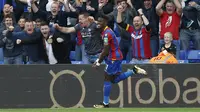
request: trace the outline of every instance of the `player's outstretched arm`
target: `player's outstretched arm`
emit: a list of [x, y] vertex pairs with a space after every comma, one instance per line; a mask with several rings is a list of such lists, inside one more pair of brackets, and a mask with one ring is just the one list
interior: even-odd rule
[[109, 47], [111, 46], [107, 45], [104, 45], [104, 48], [99, 58], [99, 63], [101, 63], [104, 59], [104, 57], [108, 56], [109, 52]]
[[76, 29], [73, 27], [62, 27], [57, 24], [54, 24], [53, 27], [63, 33], [71, 33], [76, 32]]

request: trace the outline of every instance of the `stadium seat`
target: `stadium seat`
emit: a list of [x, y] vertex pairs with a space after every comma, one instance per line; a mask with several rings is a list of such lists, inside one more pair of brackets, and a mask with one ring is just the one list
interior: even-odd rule
[[4, 49], [0, 48], [0, 62], [3, 62], [4, 61], [3, 50]]
[[75, 51], [71, 51], [70, 53], [70, 57], [71, 61], [75, 61]]
[[188, 57], [187, 54], [188, 56], [187, 52], [189, 51], [184, 50], [180, 50], [179, 55], [179, 59], [182, 60], [187, 60]]
[[188, 63], [188, 60], [178, 60], [178, 63], [181, 64]]
[[72, 64], [83, 64], [83, 62], [81, 61], [71, 61]]
[[200, 50], [190, 50], [188, 53], [188, 61], [191, 63], [200, 63]]
[[188, 52], [188, 59], [200, 59], [200, 50], [192, 50]]

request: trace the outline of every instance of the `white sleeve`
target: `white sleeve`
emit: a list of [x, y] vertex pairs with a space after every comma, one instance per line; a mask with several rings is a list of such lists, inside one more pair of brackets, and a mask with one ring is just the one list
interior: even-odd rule
[[50, 0], [49, 1], [46, 5], [46, 11], [50, 11], [51, 9], [51, 5], [53, 2], [54, 1]]
[[30, 0], [27, 0], [28, 7], [29, 5], [31, 8], [31, 4]]

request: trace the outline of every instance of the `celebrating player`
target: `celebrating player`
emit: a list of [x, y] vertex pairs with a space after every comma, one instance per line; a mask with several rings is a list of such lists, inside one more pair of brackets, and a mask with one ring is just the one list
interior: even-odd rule
[[95, 62], [93, 65], [93, 67], [97, 67], [101, 65], [99, 64], [104, 60], [106, 64], [105, 74], [104, 85], [104, 98], [103, 103], [101, 103], [93, 106], [96, 108], [108, 108], [109, 106], [109, 98], [111, 89], [111, 85], [112, 83], [114, 84], [126, 79], [134, 74], [142, 74], [146, 75], [147, 73], [145, 70], [136, 66], [135, 66], [126, 72], [122, 73], [121, 74], [122, 69], [121, 65], [123, 57], [117, 41], [117, 39], [114, 33], [107, 25], [108, 19], [107, 17], [103, 15], [99, 15], [97, 23], [98, 27], [101, 30], [102, 38], [104, 41], [104, 48], [100, 56]]

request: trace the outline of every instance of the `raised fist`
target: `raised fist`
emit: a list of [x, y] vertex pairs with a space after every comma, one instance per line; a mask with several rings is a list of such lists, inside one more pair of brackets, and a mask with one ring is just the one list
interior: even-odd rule
[[14, 27], [13, 26], [9, 26], [8, 29], [9, 31], [13, 31], [14, 29]]
[[143, 14], [143, 10], [140, 8], [139, 10], [138, 8], [138, 12], [141, 16]]
[[57, 24], [53, 24], [53, 27], [56, 29], [58, 29], [60, 26], [56, 23]]
[[20, 44], [21, 42], [20, 38], [19, 40], [18, 38], [16, 41], [16, 44]]
[[56, 39], [58, 43], [61, 43], [65, 40], [63, 39], [58, 37], [57, 39]]

